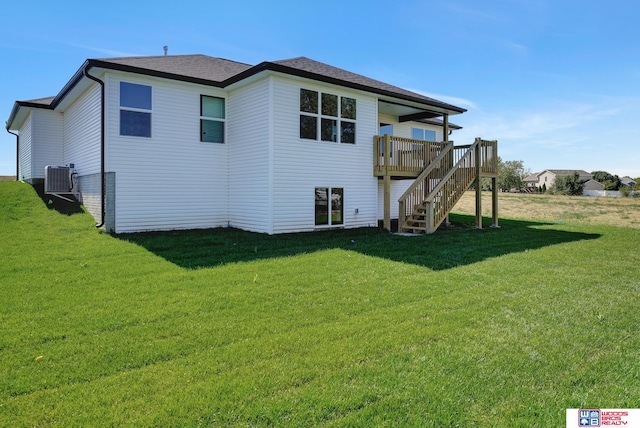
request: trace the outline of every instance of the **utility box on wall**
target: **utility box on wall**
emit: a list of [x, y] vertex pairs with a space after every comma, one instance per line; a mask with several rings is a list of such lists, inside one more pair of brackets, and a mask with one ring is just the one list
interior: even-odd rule
[[71, 170], [69, 166], [53, 166], [49, 165], [45, 167], [45, 181], [44, 192], [48, 194], [68, 194], [72, 193]]

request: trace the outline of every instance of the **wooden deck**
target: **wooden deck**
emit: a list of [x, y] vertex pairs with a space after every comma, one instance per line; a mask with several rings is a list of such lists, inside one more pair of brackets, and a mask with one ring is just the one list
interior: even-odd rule
[[402, 138], [387, 135], [374, 137], [374, 175], [384, 179], [384, 227], [390, 230], [391, 180], [401, 178], [415, 178], [414, 182], [399, 199], [399, 231], [406, 231], [416, 233], [432, 233], [447, 218], [449, 213], [463, 193], [475, 183], [477, 192], [476, 209], [476, 219], [477, 227], [482, 227], [480, 190], [480, 177], [491, 177], [493, 186], [493, 226], [497, 228], [497, 141], [488, 141], [477, 138], [473, 144], [464, 146], [455, 146], [451, 141], [433, 142]]
[[[440, 153], [451, 141], [436, 142], [410, 139], [386, 135], [374, 137], [374, 176], [381, 177], [387, 175], [399, 178], [416, 178]], [[497, 176], [497, 141], [491, 141], [481, 140], [480, 150], [481, 166], [480, 172], [482, 177], [490, 177]], [[450, 161], [452, 166], [459, 160], [472, 145], [454, 146], [453, 145], [453, 156]], [[467, 167], [474, 167], [476, 158], [471, 158], [471, 164]], [[385, 151], [385, 147], [390, 147], [390, 151]]]

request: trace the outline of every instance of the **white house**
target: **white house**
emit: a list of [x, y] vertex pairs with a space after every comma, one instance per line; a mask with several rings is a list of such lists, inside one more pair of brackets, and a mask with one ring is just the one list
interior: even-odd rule
[[[449, 123], [449, 116], [462, 113], [465, 109], [303, 57], [252, 65], [201, 55], [164, 56], [88, 59], [55, 97], [15, 102], [5, 128], [17, 138], [17, 178], [34, 184], [45, 180], [45, 165], [73, 165], [77, 184], [74, 191], [99, 224], [116, 233], [140, 231], [224, 227], [228, 226], [270, 234], [315, 230], [336, 227], [347, 228], [377, 226], [380, 219], [399, 218], [399, 204], [394, 202], [447, 144], [450, 131], [460, 128]], [[481, 144], [488, 168], [497, 156], [497, 144]], [[420, 167], [411, 173], [391, 170], [390, 164], [404, 161]], [[392, 135], [385, 158], [383, 135]], [[384, 173], [374, 169], [385, 159]]]
[[584, 170], [556, 169], [547, 169], [541, 172], [532, 174], [524, 179], [525, 184], [529, 187], [537, 187], [542, 188], [543, 186], [549, 190], [557, 178], [562, 178], [568, 176], [577, 172], [581, 181], [586, 182], [592, 179], [592, 175]]

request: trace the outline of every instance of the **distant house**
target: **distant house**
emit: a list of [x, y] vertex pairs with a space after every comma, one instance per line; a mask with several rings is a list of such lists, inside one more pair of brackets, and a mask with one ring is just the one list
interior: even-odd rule
[[528, 187], [544, 187], [548, 189], [551, 187], [557, 178], [562, 178], [573, 174], [577, 172], [582, 182], [586, 182], [592, 179], [592, 175], [584, 170], [571, 170], [551, 169], [547, 169], [541, 172], [532, 174], [525, 178], [524, 180]]
[[637, 184], [636, 180], [633, 179], [627, 176], [620, 178], [621, 182], [621, 184], [626, 187], [632, 188]]
[[603, 184], [592, 179], [589, 180], [585, 182], [584, 181], [584, 186], [583, 190], [586, 191], [603, 191], [605, 190], [605, 186]]
[[398, 229], [411, 232], [433, 231], [446, 217], [459, 197], [479, 176], [496, 177], [497, 142], [477, 139], [473, 144], [454, 147], [448, 136], [459, 127], [449, 122], [449, 116], [465, 113], [466, 109], [303, 57], [251, 65], [203, 55], [167, 55], [163, 56], [88, 59], [55, 97], [15, 102], [5, 128], [16, 136], [18, 179], [33, 183], [44, 182], [46, 165], [74, 168], [74, 192], [101, 226], [116, 233], [138, 231], [229, 227], [270, 234], [341, 228], [376, 226], [380, 220], [390, 230], [392, 219], [399, 219]]
[[537, 187], [538, 181], [538, 174], [540, 173], [533, 173], [524, 178], [523, 181], [525, 188], [533, 188]]

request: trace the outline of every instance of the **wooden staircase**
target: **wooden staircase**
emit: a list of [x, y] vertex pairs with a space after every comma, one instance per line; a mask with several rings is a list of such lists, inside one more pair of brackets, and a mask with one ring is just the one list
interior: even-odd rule
[[467, 189], [482, 176], [483, 171], [490, 176], [495, 175], [496, 147], [497, 143], [493, 141], [485, 141], [477, 138], [472, 145], [454, 147], [452, 142], [445, 146], [438, 156], [428, 165], [399, 199], [399, 232], [418, 233], [433, 233], [447, 217], [449, 213]]

